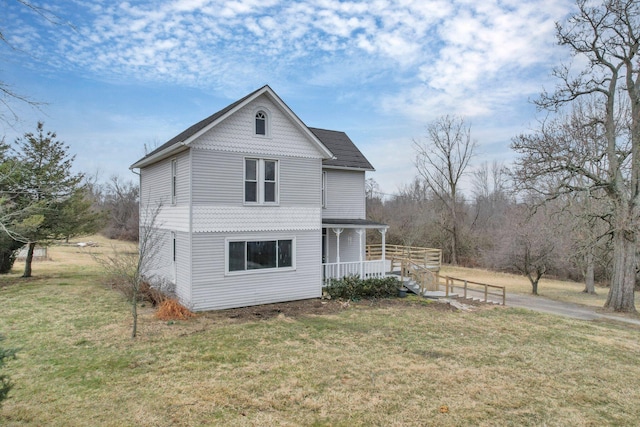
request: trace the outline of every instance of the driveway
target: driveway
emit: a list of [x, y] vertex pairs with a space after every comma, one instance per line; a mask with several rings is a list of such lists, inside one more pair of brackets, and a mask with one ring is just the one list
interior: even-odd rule
[[516, 294], [507, 294], [506, 301], [508, 307], [513, 307], [522, 308], [545, 313], [558, 315], [583, 320], [609, 320], [631, 324], [640, 326], [640, 319], [635, 318], [631, 318], [600, 312], [595, 308], [571, 303], [552, 300], [544, 297], [539, 296]]

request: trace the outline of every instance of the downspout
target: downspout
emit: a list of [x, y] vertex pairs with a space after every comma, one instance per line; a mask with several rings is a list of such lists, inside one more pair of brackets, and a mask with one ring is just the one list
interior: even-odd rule
[[357, 232], [359, 236], [359, 253], [360, 273], [360, 279], [364, 279], [364, 271], [363, 256], [363, 252], [364, 250], [362, 238], [364, 230], [363, 229], [359, 229], [355, 232]]
[[188, 226], [189, 258], [189, 297], [189, 305], [193, 306], [193, 184], [193, 151], [190, 147], [189, 152], [189, 196], [188, 207], [189, 211]]

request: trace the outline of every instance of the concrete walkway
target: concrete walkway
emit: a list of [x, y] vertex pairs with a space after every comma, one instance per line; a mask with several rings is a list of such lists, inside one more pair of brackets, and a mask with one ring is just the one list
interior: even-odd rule
[[609, 314], [597, 311], [596, 308], [565, 302], [556, 301], [543, 297], [539, 296], [516, 294], [507, 294], [506, 300], [507, 302], [506, 307], [513, 307], [522, 308], [545, 313], [558, 315], [583, 320], [607, 320], [626, 323], [640, 326], [640, 319], [634, 318], [624, 317], [620, 315]]

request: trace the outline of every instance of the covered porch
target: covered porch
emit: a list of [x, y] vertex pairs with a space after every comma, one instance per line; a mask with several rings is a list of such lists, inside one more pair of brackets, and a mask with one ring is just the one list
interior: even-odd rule
[[[364, 279], [374, 277], [384, 277], [388, 269], [385, 252], [386, 243], [385, 238], [388, 225], [361, 219], [323, 219], [322, 232], [322, 264], [324, 281], [356, 275]], [[366, 233], [367, 229], [374, 229], [381, 233], [381, 259], [371, 260], [366, 260]]]

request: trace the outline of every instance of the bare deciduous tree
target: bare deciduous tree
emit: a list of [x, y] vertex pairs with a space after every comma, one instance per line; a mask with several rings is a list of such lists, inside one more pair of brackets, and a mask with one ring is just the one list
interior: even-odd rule
[[490, 165], [486, 162], [480, 165], [478, 169], [473, 172], [473, 191], [475, 210], [472, 226], [489, 232], [500, 224], [503, 214], [510, 202], [508, 188], [508, 176], [506, 168], [500, 163], [495, 161]]
[[123, 239], [133, 241], [138, 240], [139, 206], [139, 187], [131, 181], [123, 181], [114, 175], [106, 185], [103, 191], [103, 208], [107, 212], [108, 218], [107, 228], [104, 231], [105, 235], [110, 238]]
[[[605, 307], [613, 311], [635, 312], [634, 291], [637, 260], [638, 234], [640, 227], [640, 62], [637, 57], [640, 52], [640, 3], [636, 0], [605, 0], [600, 4], [585, 0], [577, 0], [578, 11], [570, 17], [566, 25], [557, 24], [557, 35], [560, 44], [568, 47], [584, 66], [579, 72], [566, 65], [557, 68], [554, 73], [560, 82], [553, 93], [544, 92], [537, 102], [539, 107], [555, 111], [584, 97], [592, 97], [599, 107], [589, 126], [597, 129], [601, 136], [594, 147], [587, 147], [574, 139], [565, 139], [566, 133], [560, 128], [542, 129], [534, 137], [522, 136], [514, 140], [513, 148], [522, 155], [519, 165], [520, 177], [524, 182], [536, 182], [540, 177], [551, 174], [556, 176], [557, 187], [545, 189], [549, 198], [564, 192], [588, 192], [602, 190], [607, 196], [611, 208], [608, 212], [613, 242], [613, 261], [610, 288]], [[603, 173], [595, 175], [585, 164], [601, 165]], [[584, 184], [580, 185], [575, 181], [577, 176], [584, 177]], [[583, 116], [582, 123], [588, 123]]]
[[402, 187], [396, 195], [384, 203], [384, 214], [379, 220], [388, 224], [389, 228], [387, 235], [387, 242], [391, 244], [397, 244], [411, 246], [424, 246], [425, 242], [424, 237], [426, 225], [426, 221], [430, 212], [427, 206], [427, 201], [424, 187], [420, 179], [416, 179], [411, 183]]
[[451, 256], [451, 264], [457, 264], [460, 244], [460, 233], [459, 204], [460, 200], [459, 185], [462, 178], [476, 149], [476, 142], [471, 139], [470, 126], [460, 117], [446, 115], [435, 120], [427, 126], [427, 141], [414, 141], [414, 148], [416, 152], [415, 165], [420, 175], [430, 190], [446, 209], [448, 218], [444, 225], [445, 229], [450, 236]]
[[133, 321], [131, 338], [137, 337], [137, 324], [138, 316], [137, 309], [141, 287], [144, 281], [153, 282], [153, 273], [158, 267], [161, 260], [160, 254], [164, 244], [158, 216], [163, 206], [159, 205], [151, 207], [142, 213], [143, 217], [141, 222], [139, 244], [137, 253], [123, 250], [113, 247], [110, 254], [102, 255], [94, 255], [94, 259], [103, 267], [106, 275], [110, 280], [115, 281], [130, 302]]
[[543, 275], [554, 268], [557, 260], [557, 242], [554, 238], [555, 231], [550, 225], [547, 213], [542, 209], [533, 212], [529, 206], [521, 204], [512, 206], [506, 220], [497, 235], [498, 239], [497, 249], [491, 253], [491, 262], [493, 267], [503, 269], [516, 271], [528, 277], [532, 286], [532, 294], [538, 295], [538, 289], [539, 281]]

